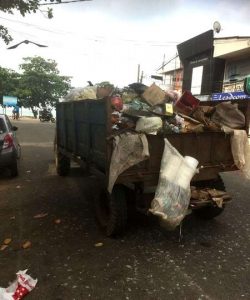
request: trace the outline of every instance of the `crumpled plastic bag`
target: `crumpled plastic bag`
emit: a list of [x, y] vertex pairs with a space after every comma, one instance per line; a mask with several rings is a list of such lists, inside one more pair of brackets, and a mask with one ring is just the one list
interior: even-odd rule
[[160, 117], [142, 117], [137, 121], [135, 130], [138, 132], [144, 132], [142, 133], [152, 134], [156, 135], [159, 130], [161, 129], [163, 125], [162, 120]]
[[148, 210], [153, 214], [161, 218], [166, 229], [173, 230], [178, 226], [186, 215], [190, 201], [191, 190], [190, 189], [190, 182], [192, 178], [197, 171], [196, 169], [198, 162], [196, 159], [189, 156], [184, 157], [171, 145], [167, 139], [164, 139], [165, 142], [165, 146], [162, 158], [160, 172], [159, 180], [154, 199], [151, 203], [151, 208]]
[[247, 134], [245, 130], [234, 130], [232, 135], [231, 136], [231, 147], [235, 165], [241, 170], [247, 179], [250, 179], [250, 146], [248, 142], [248, 138]]
[[66, 102], [78, 100], [97, 99], [97, 87], [95, 86], [89, 86], [85, 87], [81, 87], [72, 89], [64, 98], [64, 102]]
[[16, 272], [17, 278], [8, 288], [0, 288], [0, 300], [20, 300], [34, 289], [36, 285], [38, 280], [37, 279], [33, 279], [30, 275], [26, 274], [27, 270], [28, 269], [21, 271]]

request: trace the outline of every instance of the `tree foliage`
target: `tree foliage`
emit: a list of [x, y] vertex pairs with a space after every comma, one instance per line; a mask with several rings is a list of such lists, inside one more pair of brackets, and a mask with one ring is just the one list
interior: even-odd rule
[[18, 92], [17, 90], [20, 78], [20, 75], [16, 72], [12, 70], [0, 67], [0, 98], [2, 102], [2, 100], [4, 95], [8, 95], [17, 96]]
[[21, 73], [18, 73], [12, 70], [0, 67], [0, 99], [2, 100], [4, 95], [11, 96], [16, 96], [19, 100], [19, 104], [27, 108], [31, 108], [33, 112], [35, 107], [45, 107], [50, 106], [54, 107], [61, 97], [66, 95], [71, 87], [70, 82], [70, 77], [60, 75], [55, 61], [50, 59], [46, 60], [38, 56], [33, 57], [27, 57], [23, 59], [24, 61], [20, 66]]
[[61, 76], [57, 68], [57, 63], [53, 60], [45, 60], [44, 58], [37, 56], [31, 57], [24, 58], [24, 63], [19, 66], [22, 71], [19, 83], [17, 92], [22, 105], [29, 108], [34, 109], [34, 107], [42, 107], [51, 106], [55, 107], [60, 98], [67, 94], [70, 87], [70, 78], [66, 76]]
[[[22, 16], [24, 16], [28, 14], [35, 13], [38, 11], [41, 11], [46, 14], [48, 18], [52, 18], [53, 16], [52, 10], [51, 8], [47, 8], [46, 12], [41, 10], [41, 5], [46, 3], [47, 2], [54, 2], [61, 3], [61, 0], [42, 0], [44, 1], [36, 0], [10, 0], [12, 1], [4, 0], [0, 0], [0, 11], [2, 11], [5, 13], [14, 14], [15, 11], [19, 11]], [[0, 36], [6, 44], [9, 44], [13, 39], [9, 33], [7, 28], [5, 26], [1, 25], [0, 26]]]

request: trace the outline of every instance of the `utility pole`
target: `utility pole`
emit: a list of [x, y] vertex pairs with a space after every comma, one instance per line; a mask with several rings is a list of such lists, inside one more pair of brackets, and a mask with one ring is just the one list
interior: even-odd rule
[[137, 75], [137, 82], [140, 82], [140, 64], [138, 64]]
[[140, 83], [142, 83], [143, 79], [144, 72], [143, 71], [141, 72]]

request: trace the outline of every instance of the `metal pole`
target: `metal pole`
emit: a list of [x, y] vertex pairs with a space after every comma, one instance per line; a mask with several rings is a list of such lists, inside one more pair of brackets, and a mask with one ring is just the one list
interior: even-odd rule
[[143, 71], [141, 72], [140, 83], [142, 83], [143, 79], [143, 74], [144, 72]]
[[137, 77], [137, 82], [140, 82], [140, 64], [138, 64]]

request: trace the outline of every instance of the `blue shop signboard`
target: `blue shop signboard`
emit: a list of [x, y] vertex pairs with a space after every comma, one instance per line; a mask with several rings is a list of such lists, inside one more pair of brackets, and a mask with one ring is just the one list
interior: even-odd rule
[[239, 91], [237, 92], [233, 92], [217, 93], [213, 93], [212, 96], [212, 100], [216, 101], [223, 100], [238, 100], [243, 99], [241, 100], [248, 99], [250, 100], [250, 95], [245, 94], [243, 91]]
[[3, 96], [3, 105], [9, 107], [18, 105], [17, 104], [17, 97], [11, 96]]

